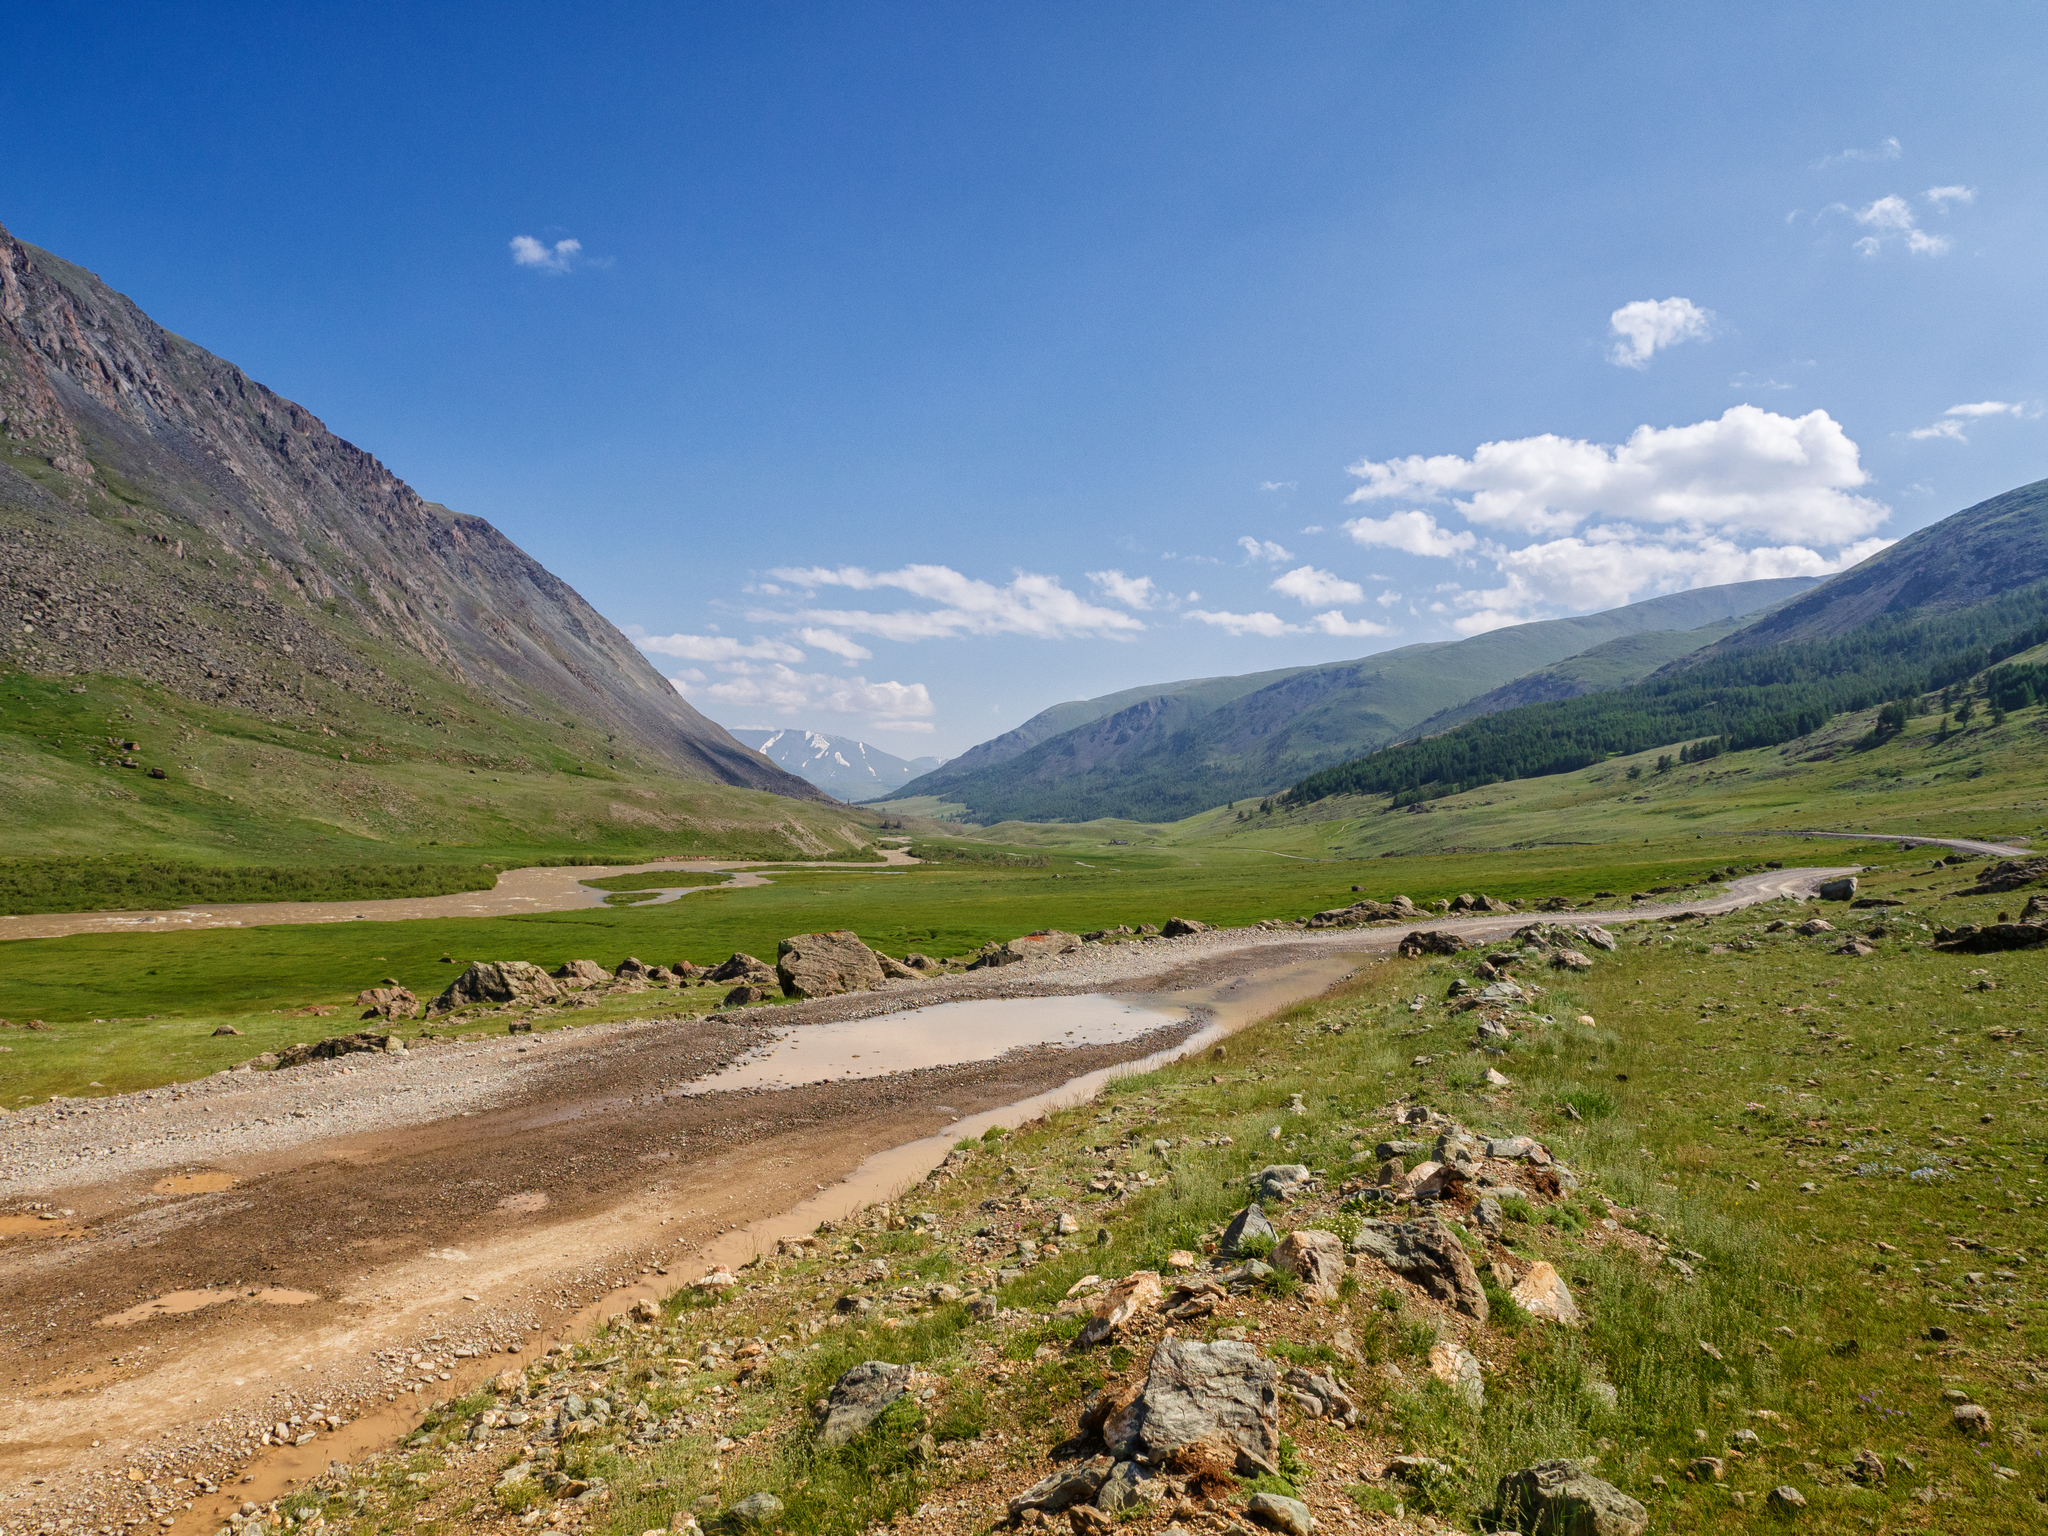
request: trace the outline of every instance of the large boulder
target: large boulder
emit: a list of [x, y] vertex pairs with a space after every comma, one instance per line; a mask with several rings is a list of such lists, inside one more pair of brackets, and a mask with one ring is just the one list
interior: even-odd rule
[[1972, 924], [1953, 929], [1943, 928], [1935, 932], [1935, 948], [1952, 953], [1981, 954], [2039, 947], [2048, 943], [2048, 922], [2030, 921], [2001, 923], [1980, 926]]
[[1513, 1529], [1534, 1536], [1643, 1536], [1649, 1527], [1646, 1509], [1618, 1489], [1580, 1468], [1575, 1462], [1561, 1459], [1544, 1462], [1504, 1476], [1497, 1486], [1495, 1515]]
[[361, 1019], [381, 1018], [386, 1020], [409, 1019], [417, 1016], [420, 1010], [419, 1000], [410, 990], [394, 982], [359, 992], [355, 1004], [365, 1009]]
[[816, 998], [877, 989], [885, 978], [878, 957], [850, 930], [797, 935], [779, 942], [776, 974], [786, 996], [797, 998]]
[[1011, 940], [1004, 944], [986, 946], [967, 969], [974, 970], [1001, 967], [1030, 960], [1070, 953], [1081, 948], [1083, 941], [1078, 935], [1056, 930], [1042, 930]]
[[742, 982], [752, 985], [777, 985], [777, 976], [775, 970], [759, 959], [743, 952], [735, 952], [729, 959], [704, 974], [703, 980], [720, 983]]
[[1461, 1242], [1445, 1223], [1433, 1217], [1406, 1222], [1367, 1221], [1350, 1244], [1352, 1251], [1371, 1257], [1391, 1271], [1481, 1323], [1488, 1320], [1488, 1303], [1474, 1267]]
[[1821, 882], [1816, 889], [1820, 899], [1828, 901], [1847, 901], [1855, 896], [1858, 888], [1858, 879], [1854, 876], [1841, 876]]
[[542, 968], [529, 962], [504, 961], [500, 962], [474, 962], [430, 1005], [434, 1013], [444, 1013], [460, 1007], [483, 1003], [534, 1003], [554, 1001], [561, 995], [561, 988]]
[[1163, 937], [1170, 938], [1190, 936], [1211, 930], [1211, 925], [1195, 920], [1178, 917], [1170, 917], [1161, 930]]
[[1271, 1261], [1276, 1268], [1296, 1277], [1301, 1290], [1319, 1300], [1332, 1301], [1337, 1299], [1345, 1270], [1344, 1241], [1335, 1233], [1310, 1228], [1290, 1232], [1274, 1250]]
[[1279, 1448], [1279, 1370], [1251, 1344], [1231, 1341], [1208, 1343], [1168, 1338], [1152, 1354], [1143, 1388], [1102, 1424], [1103, 1440], [1119, 1461], [1143, 1455], [1155, 1464], [1177, 1451], [1208, 1447], [1248, 1475], [1276, 1473]]
[[830, 1392], [818, 1437], [821, 1446], [840, 1447], [860, 1434], [908, 1391], [913, 1367], [870, 1360], [843, 1373]]

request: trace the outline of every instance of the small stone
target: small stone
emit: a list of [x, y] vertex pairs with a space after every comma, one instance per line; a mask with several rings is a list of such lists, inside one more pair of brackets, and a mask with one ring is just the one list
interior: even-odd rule
[[1807, 1502], [1803, 1494], [1795, 1487], [1788, 1485], [1779, 1485], [1771, 1490], [1768, 1500], [1772, 1508], [1782, 1514], [1794, 1514], [1804, 1510]]
[[1081, 1229], [1081, 1223], [1071, 1212], [1061, 1212], [1055, 1223], [1056, 1234], [1062, 1237], [1078, 1235]]
[[1989, 1435], [1992, 1425], [1992, 1419], [1987, 1409], [1975, 1403], [1963, 1403], [1952, 1410], [1952, 1421], [1957, 1429], [1966, 1434], [1980, 1437]]
[[1256, 1524], [1286, 1536], [1313, 1536], [1316, 1524], [1305, 1504], [1298, 1500], [1280, 1495], [1262, 1492], [1252, 1495], [1246, 1509], [1247, 1517]]
[[1569, 1327], [1578, 1327], [1584, 1319], [1562, 1277], [1550, 1263], [1539, 1261], [1532, 1266], [1511, 1294], [1516, 1303], [1533, 1316]]
[[1721, 1458], [1709, 1456], [1701, 1456], [1693, 1459], [1689, 1464], [1689, 1470], [1695, 1481], [1718, 1483], [1725, 1480], [1725, 1461]]
[[1225, 1257], [1236, 1257], [1247, 1243], [1271, 1245], [1277, 1241], [1277, 1234], [1258, 1205], [1248, 1205], [1234, 1216], [1226, 1228], [1219, 1244], [1219, 1252]]

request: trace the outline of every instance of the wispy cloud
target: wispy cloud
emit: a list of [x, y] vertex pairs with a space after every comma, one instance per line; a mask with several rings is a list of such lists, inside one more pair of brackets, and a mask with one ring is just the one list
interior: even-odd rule
[[1278, 563], [1294, 558], [1292, 553], [1277, 543], [1248, 536], [1241, 536], [1236, 542], [1244, 550], [1247, 560], [1255, 562]]
[[1129, 577], [1116, 568], [1087, 574], [1088, 578], [1109, 599], [1138, 610], [1149, 610], [1160, 598], [1161, 594], [1150, 577]]
[[805, 627], [797, 631], [798, 638], [810, 647], [840, 656], [849, 662], [871, 659], [873, 653], [848, 637], [833, 630]]
[[1812, 163], [1811, 168], [1817, 170], [1827, 169], [1842, 163], [1861, 163], [1890, 161], [1900, 159], [1902, 152], [1900, 141], [1895, 137], [1886, 137], [1874, 149], [1850, 148], [1824, 155]]
[[509, 244], [515, 265], [545, 272], [551, 275], [566, 275], [577, 262], [583, 249], [580, 241], [572, 238], [558, 240], [551, 246], [536, 238], [524, 234], [513, 237]]
[[1184, 617], [1224, 630], [1235, 636], [1252, 635], [1271, 638], [1299, 632], [1295, 627], [1271, 612], [1238, 613], [1223, 611], [1190, 610]]
[[1618, 366], [1643, 369], [1656, 351], [1689, 340], [1706, 339], [1711, 333], [1713, 313], [1685, 298], [1676, 296], [1661, 300], [1640, 300], [1625, 304], [1610, 314], [1610, 332], [1620, 339], [1608, 350], [1608, 360]]
[[1263, 481], [1258, 488], [1263, 492], [1279, 492], [1292, 491], [1297, 488], [1299, 482], [1293, 481], [1280, 482], [1276, 481]]
[[2004, 415], [2024, 417], [2029, 413], [2026, 404], [1992, 400], [1954, 405], [1948, 408], [1941, 419], [1928, 426], [1911, 430], [1906, 436], [1914, 440], [1947, 439], [1963, 442], [1968, 441], [1963, 429], [1966, 421]]
[[770, 573], [780, 582], [808, 591], [827, 586], [859, 591], [895, 590], [936, 605], [930, 608], [878, 611], [804, 608], [792, 614], [761, 612], [748, 615], [755, 622], [791, 622], [899, 641], [970, 636], [1019, 635], [1046, 640], [1081, 637], [1126, 638], [1144, 629], [1143, 622], [1126, 612], [1097, 605], [1064, 587], [1056, 577], [1019, 571], [1001, 587], [940, 565], [910, 565], [894, 571], [876, 572], [857, 567], [776, 569]]
[[1295, 599], [1307, 607], [1322, 608], [1363, 601], [1364, 590], [1357, 584], [1310, 565], [1304, 565], [1285, 573], [1269, 584], [1269, 589]]
[[727, 636], [682, 634], [663, 636], [641, 636], [634, 641], [641, 649], [657, 654], [688, 661], [722, 662], [745, 659], [793, 662], [804, 660], [804, 652], [796, 646], [773, 639], [742, 641]]
[[1930, 187], [1925, 194], [1926, 199], [1939, 209], [1945, 209], [1950, 203], [1967, 205], [1974, 202], [1977, 189], [1964, 185]]

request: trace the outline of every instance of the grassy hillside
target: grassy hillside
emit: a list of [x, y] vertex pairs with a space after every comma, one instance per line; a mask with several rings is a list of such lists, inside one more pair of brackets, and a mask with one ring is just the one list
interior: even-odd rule
[[[678, 777], [633, 747], [564, 720], [528, 720], [486, 712], [421, 665], [413, 679], [421, 705], [400, 715], [338, 687], [325, 692], [319, 709], [260, 711], [192, 702], [164, 688], [118, 678], [0, 674], [0, 910], [32, 911], [264, 898], [278, 889], [279, 870], [325, 872], [317, 893], [337, 897], [427, 893], [489, 884], [480, 867], [567, 857], [628, 860], [667, 852], [786, 859], [857, 856], [866, 848], [874, 818], [838, 807]], [[158, 866], [154, 891], [118, 870], [103, 878], [93, 872], [104, 860]], [[403, 867], [422, 871], [407, 890], [392, 872]], [[458, 866], [474, 878], [450, 887], [446, 869]], [[183, 866], [195, 872], [187, 881], [165, 872]], [[239, 886], [220, 872], [248, 870]]]
[[901, 790], [897, 798], [962, 803], [973, 820], [1083, 820], [1108, 816], [1163, 822], [1245, 796], [1259, 796], [1397, 737], [1441, 710], [1490, 691], [1541, 666], [1638, 631], [1691, 628], [1781, 600], [1806, 588], [1803, 578], [1695, 590], [1592, 615], [1513, 626], [1457, 642], [1410, 646], [1359, 660], [1302, 669], [1246, 689], [1247, 679], [1210, 680], [1188, 690], [1146, 698], [1050, 738], [989, 767], [962, 771], [972, 753]]

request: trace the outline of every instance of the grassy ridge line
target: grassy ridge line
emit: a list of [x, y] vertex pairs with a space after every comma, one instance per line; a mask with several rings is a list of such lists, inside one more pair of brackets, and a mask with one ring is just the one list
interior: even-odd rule
[[[1550, 1456], [1574, 1455], [1647, 1504], [1664, 1533], [1784, 1528], [1764, 1494], [1789, 1483], [1809, 1501], [1803, 1527], [1994, 1534], [2039, 1527], [2047, 1426], [2038, 1387], [2048, 1328], [2041, 1301], [2040, 1134], [2030, 1117], [1999, 1112], [2040, 1091], [2041, 1042], [1998, 1039], [2048, 979], [2048, 954], [1972, 960], [1933, 953], [1894, 908], [1870, 960], [1833, 955], [1834, 938], [1766, 932], [1766, 910], [1687, 925], [1632, 924], [1621, 951], [1536, 1002], [1558, 1025], [1524, 1022], [1504, 1060], [1469, 1052], [1470, 1020], [1432, 1002], [1470, 962], [1382, 962], [1330, 995], [1237, 1034], [1222, 1063], [1202, 1059], [1115, 1081], [1096, 1102], [1051, 1114], [862, 1221], [822, 1232], [819, 1257], [765, 1262], [727, 1299], [683, 1293], [655, 1329], [623, 1325], [578, 1351], [570, 1383], [592, 1382], [669, 1420], [668, 1443], [544, 1442], [534, 1469], [608, 1484], [596, 1536], [626, 1536], [773, 1491], [790, 1536], [849, 1536], [886, 1520], [907, 1534], [988, 1530], [1005, 1499], [1046, 1472], [1088, 1393], [1141, 1371], [1147, 1346], [1075, 1353], [1063, 1296], [1083, 1276], [1152, 1267], [1212, 1234], [1263, 1162], [1297, 1160], [1336, 1171], [1390, 1130], [1394, 1105], [1421, 1101], [1483, 1131], [1539, 1134], [1583, 1179], [1577, 1196], [1535, 1202], [1475, 1259], [1555, 1263], [1589, 1317], [1583, 1331], [1540, 1323], [1503, 1304], [1481, 1331], [1402, 1284], [1368, 1279], [1326, 1305], [1279, 1286], [1242, 1296], [1183, 1336], [1240, 1326], [1273, 1358], [1343, 1371], [1365, 1409], [1352, 1433], [1284, 1408], [1281, 1477], [1252, 1484], [1301, 1494], [1324, 1521], [1407, 1507], [1471, 1529], [1501, 1472]], [[490, 1490], [519, 1452], [454, 1452], [468, 1403], [398, 1459], [357, 1470], [357, 1485], [387, 1488], [391, 1508], [349, 1536], [383, 1536], [408, 1522], [549, 1505], [544, 1486]], [[934, 1389], [837, 1452], [818, 1445], [807, 1409], [849, 1365], [868, 1358], [918, 1364]], [[1083, 1237], [997, 1289], [1004, 1312], [988, 1324], [924, 1286], [988, 1289], [1019, 1235], [1041, 1242], [1058, 1211], [1079, 1215]], [[1430, 1376], [1423, 1357], [1449, 1335], [1487, 1361], [1485, 1409], [1474, 1412]], [[770, 1344], [766, 1372], [675, 1372], [666, 1362], [755, 1337]], [[1270, 1209], [1277, 1226], [1347, 1227], [1335, 1195]], [[1992, 1412], [1990, 1437], [1957, 1434], [1943, 1393], [1954, 1389]], [[1396, 1449], [1436, 1457], [1444, 1468], [1410, 1484], [1373, 1476]], [[1863, 1486], [1843, 1471], [1860, 1449], [1883, 1458], [1885, 1481]], [[1921, 877], [1902, 870], [1876, 882], [1904, 900]], [[1701, 1453], [1722, 1457], [1725, 1481], [1688, 1473]], [[834, 1296], [861, 1296], [868, 1310], [835, 1323]], [[1088, 1187], [1107, 1168], [1131, 1189], [1119, 1198]], [[1515, 1081], [1494, 1094], [1479, 1079], [1490, 1059]], [[1132, 1529], [1157, 1531], [1171, 1511], [1155, 1504]], [[1988, 900], [1952, 904], [1975, 920]], [[1334, 1347], [1343, 1327], [1361, 1360]]]
[[543, 718], [483, 717], [444, 684], [422, 679], [424, 705], [396, 715], [344, 691], [322, 701], [280, 700], [263, 713], [202, 704], [127, 679], [26, 676], [0, 673], [0, 858], [43, 860], [113, 856], [210, 867], [308, 865], [344, 871], [358, 865], [532, 863], [568, 856], [623, 864], [671, 854], [783, 860], [856, 857], [869, 847], [877, 817], [869, 812], [682, 778], [591, 731]]
[[269, 866], [221, 868], [163, 860], [102, 858], [89, 860], [51, 859], [0, 861], [0, 916], [94, 911], [165, 910], [200, 902], [215, 903], [368, 900], [436, 895], [492, 889], [499, 873], [495, 865], [460, 863], [369, 864], [321, 867]]
[[[6, 1031], [6, 1105], [52, 1094], [120, 1093], [203, 1075], [275, 1048], [340, 1031], [355, 993], [392, 975], [426, 1000], [472, 959], [524, 959], [552, 967], [570, 959], [719, 962], [737, 950], [771, 958], [782, 936], [849, 927], [883, 950], [957, 956], [1044, 926], [1079, 932], [1188, 915], [1226, 928], [1347, 905], [1357, 883], [1378, 898], [1402, 892], [1424, 903], [1472, 890], [1522, 900], [1690, 884], [1714, 868], [1778, 857], [1789, 863], [1910, 860], [1894, 847], [1810, 843], [1688, 839], [1652, 846], [1544, 849], [1521, 855], [1433, 859], [1426, 864], [1306, 863], [1249, 852], [1116, 849], [1115, 860], [1067, 858], [1048, 869], [971, 866], [777, 872], [766, 887], [708, 889], [656, 907], [610, 906], [531, 916], [204, 929], [10, 941], [0, 948], [0, 1019], [48, 1021], [48, 1031]], [[700, 1012], [714, 1005], [723, 988], [668, 992], [573, 1016], [591, 1022], [632, 1014]], [[303, 1016], [310, 1006], [335, 1009], [325, 1022]], [[243, 1033], [215, 1039], [221, 1024]]]

